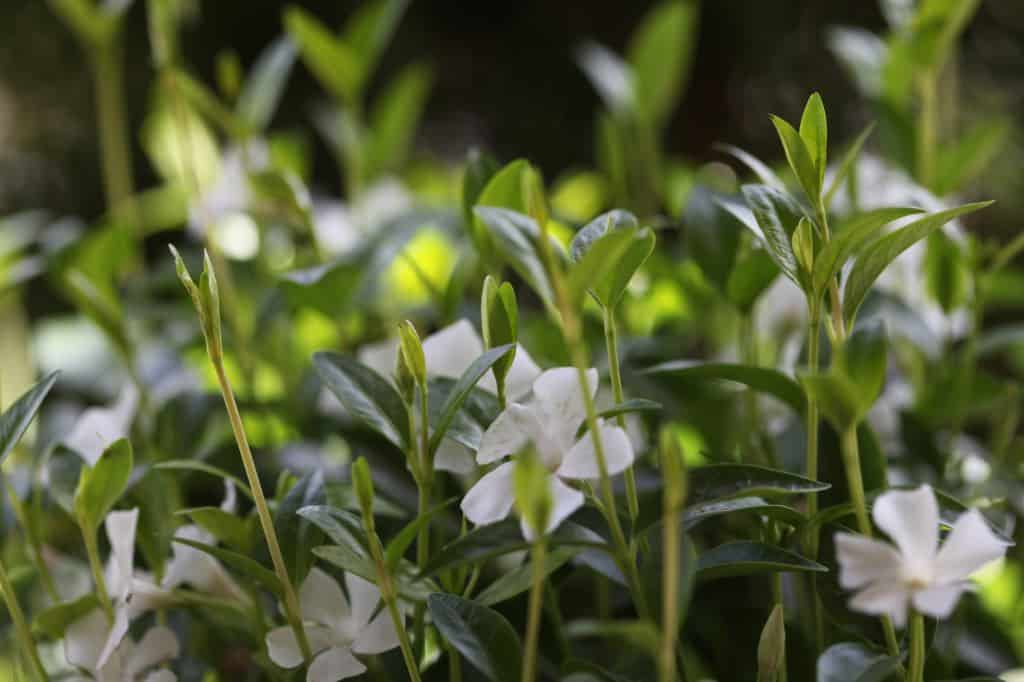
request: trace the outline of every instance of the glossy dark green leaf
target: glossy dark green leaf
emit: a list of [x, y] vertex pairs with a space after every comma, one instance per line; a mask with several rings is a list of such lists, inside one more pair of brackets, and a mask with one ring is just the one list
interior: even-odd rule
[[688, 475], [690, 495], [687, 503], [694, 505], [712, 501], [741, 497], [771, 497], [781, 495], [804, 494], [825, 491], [831, 486], [827, 483], [816, 481], [784, 471], [757, 466], [740, 464], [715, 464], [692, 468]]
[[688, 506], [683, 513], [683, 524], [686, 529], [692, 528], [703, 521], [708, 519], [730, 514], [746, 512], [758, 516], [766, 516], [798, 528], [806, 522], [806, 517], [800, 512], [790, 506], [769, 502], [759, 497], [751, 496], [724, 500], [719, 500]]
[[923, 268], [925, 277], [926, 290], [947, 315], [967, 302], [971, 286], [970, 257], [964, 244], [959, 243], [940, 230], [930, 233], [926, 239], [925, 259]]
[[744, 185], [741, 190], [745, 200], [757, 224], [759, 231], [755, 231], [762, 240], [767, 250], [782, 272], [802, 289], [807, 290], [806, 276], [802, 271], [793, 252], [791, 243], [792, 235], [802, 217], [802, 210], [793, 198], [785, 192], [766, 185]]
[[274, 524], [289, 578], [296, 586], [301, 585], [313, 563], [311, 549], [323, 541], [323, 534], [315, 524], [298, 514], [299, 510], [305, 507], [323, 504], [324, 500], [323, 473], [318, 469], [300, 478], [279, 502], [274, 515]]
[[282, 592], [282, 586], [276, 574], [248, 556], [227, 549], [180, 537], [174, 537], [173, 542], [186, 545], [214, 557], [230, 568], [259, 584], [274, 594], [280, 596]]
[[401, 397], [389, 381], [353, 358], [330, 352], [319, 352], [314, 355], [313, 363], [323, 383], [351, 413], [403, 451], [409, 446], [409, 429], [407, 412]]
[[621, 299], [631, 279], [651, 254], [655, 243], [654, 231], [640, 228], [635, 216], [625, 211], [615, 210], [597, 217], [578, 231], [570, 245], [570, 255], [575, 264], [570, 268], [568, 286], [571, 297], [576, 297], [585, 287], [604, 307], [615, 307]]
[[888, 656], [871, 650], [861, 644], [848, 642], [830, 646], [819, 658], [817, 664], [817, 682], [884, 682], [900, 665], [899, 657]]
[[744, 224], [719, 203], [721, 196], [705, 186], [697, 185], [690, 190], [682, 217], [683, 235], [688, 252], [696, 262], [707, 279], [721, 291], [726, 289], [730, 278], [735, 270], [734, 266], [741, 243], [741, 237], [744, 231]]
[[521, 675], [522, 652], [520, 640], [514, 628], [501, 614], [487, 607], [451, 594], [435, 593], [428, 598], [427, 603], [432, 620], [442, 637], [454, 648], [475, 668], [493, 682], [519, 682]]
[[884, 225], [914, 213], [920, 213], [922, 209], [895, 207], [876, 209], [858, 214], [848, 221], [840, 225], [830, 239], [816, 256], [812, 279], [813, 291], [820, 296], [830, 280], [838, 274], [847, 260], [875, 235]]
[[433, 518], [456, 502], [460, 498], [452, 498], [417, 516], [387, 543], [385, 550], [385, 560], [390, 570], [394, 571], [408, 548], [416, 538], [420, 529], [425, 525], [430, 523]]
[[360, 542], [357, 538], [363, 537], [363, 528], [361, 519], [359, 515], [349, 510], [327, 505], [311, 505], [298, 510], [298, 514], [317, 526], [322, 531], [336, 544], [346, 546], [357, 546]]
[[251, 500], [253, 500], [250, 488], [242, 479], [219, 468], [199, 460], [181, 460], [165, 460], [154, 464], [153, 468], [160, 470], [179, 470], [199, 472], [220, 478], [233, 484], [237, 490]]
[[[519, 565], [495, 580], [479, 593], [473, 600], [485, 606], [493, 606], [519, 595], [529, 590], [532, 584], [533, 566], [527, 562]], [[549, 576], [576, 556], [581, 550], [575, 547], [560, 547], [546, 554], [544, 572], [545, 576]]]
[[120, 439], [106, 449], [93, 467], [86, 466], [81, 471], [74, 498], [75, 517], [86, 531], [95, 532], [124, 492], [133, 466], [133, 458], [132, 447], [127, 439]]
[[721, 381], [738, 383], [759, 392], [768, 394], [778, 399], [801, 415], [806, 407], [805, 395], [799, 384], [781, 372], [769, 368], [731, 363], [704, 362], [687, 360], [669, 361], [644, 370], [644, 374], [670, 376], [674, 378], [707, 381]]
[[432, 422], [433, 430], [429, 444], [430, 453], [435, 453], [449, 427], [473, 389], [480, 380], [495, 364], [514, 351], [514, 345], [504, 345], [486, 351], [473, 362], [460, 377], [448, 393], [446, 400], [441, 410], [438, 420]]
[[843, 296], [843, 314], [847, 324], [851, 324], [862, 302], [880, 274], [901, 254], [913, 245], [955, 218], [988, 206], [993, 202], [978, 202], [932, 213], [892, 232], [866, 246], [857, 258], [844, 287]]
[[697, 561], [697, 580], [710, 580], [731, 577], [781, 572], [827, 572], [827, 567], [788, 550], [758, 542], [746, 541], [736, 541], [721, 545], [700, 554]]
[[59, 372], [52, 372], [16, 400], [0, 417], [0, 463], [2, 463], [18, 443], [31, 423], [47, 395], [56, 381]]
[[[377, 583], [379, 578], [375, 564], [369, 556], [360, 553], [348, 545], [326, 545], [314, 548], [313, 555], [347, 572], [352, 573], [370, 582]], [[412, 577], [413, 567], [403, 560], [392, 578], [398, 594], [402, 599], [413, 602], [422, 602], [439, 589], [433, 580]]]
[[[481, 195], [480, 204], [473, 210], [476, 216], [486, 228], [497, 251], [504, 261], [526, 281], [542, 299], [549, 303], [553, 302], [553, 291], [536, 246], [536, 240], [540, 238], [540, 229], [529, 216], [512, 210], [482, 205], [488, 198]], [[495, 179], [502, 177], [500, 173]]]

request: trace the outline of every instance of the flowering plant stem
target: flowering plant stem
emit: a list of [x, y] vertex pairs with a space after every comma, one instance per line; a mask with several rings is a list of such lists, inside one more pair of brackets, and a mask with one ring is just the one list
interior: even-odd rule
[[108, 622], [112, 622], [114, 617], [112, 604], [106, 586], [103, 567], [100, 558], [96, 535], [96, 531], [89, 529], [85, 524], [80, 524], [84, 543], [98, 599]]
[[[614, 307], [608, 306], [603, 309], [603, 319], [610, 378], [615, 404], [621, 404], [625, 400], [623, 391], [619, 358], [617, 324]], [[631, 523], [634, 524], [639, 514], [639, 504], [634, 470], [631, 466], [624, 473], [628, 509]], [[617, 417], [618, 426], [626, 431], [625, 416], [620, 413]]]
[[124, 100], [122, 53], [119, 39], [114, 37], [104, 44], [95, 46], [92, 51], [92, 65], [102, 161], [103, 181], [108, 210], [113, 211], [122, 207], [132, 196], [134, 183], [130, 150], [124, 111]]
[[277, 576], [282, 585], [284, 610], [307, 665], [312, 661], [312, 653], [301, 619], [299, 601], [290, 579], [281, 551], [271, 515], [260, 481], [239, 410], [221, 358], [211, 355], [220, 388], [245, 471], [247, 479], [274, 568]]
[[28, 623], [22, 610], [17, 600], [17, 596], [7, 574], [6, 568], [0, 560], [0, 593], [6, 605], [15, 629], [15, 634], [22, 651], [28, 659], [36, 678], [41, 682], [47, 682], [49, 678], [42, 663]]
[[[806, 442], [806, 477], [817, 481], [818, 473], [818, 456], [819, 410], [816, 397], [808, 393], [805, 422]], [[814, 300], [810, 304], [807, 346], [808, 372], [818, 372], [821, 316], [820, 302]], [[808, 601], [810, 605], [810, 619], [813, 629], [816, 647], [819, 652], [824, 650], [825, 643], [824, 626], [820, 603], [817, 592], [817, 585], [815, 575], [811, 574], [807, 577], [810, 585], [810, 593]], [[806, 551], [811, 559], [817, 559], [819, 542], [818, 531], [819, 525], [814, 525], [815, 529], [807, 539]], [[817, 515], [818, 507], [817, 493], [812, 492], [807, 497], [807, 518], [813, 518]]]
[[909, 626], [910, 632], [910, 643], [908, 667], [908, 673], [906, 677], [906, 682], [924, 682], [925, 645], [924, 622], [923, 615], [915, 611], [910, 616]]
[[545, 579], [546, 545], [542, 535], [538, 540], [533, 543], [531, 550], [532, 582], [529, 600], [524, 659], [521, 682], [534, 682], [536, 675], [536, 665], [538, 640], [543, 600], [543, 590]]
[[[415, 477], [418, 488], [418, 515], [423, 518], [430, 510], [433, 484], [433, 464], [429, 448], [429, 422], [427, 388], [425, 384], [420, 386], [420, 435], [418, 448], [419, 474]], [[430, 528], [428, 523], [423, 523], [418, 530], [416, 552], [418, 569], [422, 572], [429, 560]], [[421, 656], [426, 644], [425, 631], [425, 604], [417, 603], [414, 613], [414, 637], [418, 652]], [[415, 444], [412, 448], [411, 459], [415, 460], [417, 456]]]
[[679, 561], [679, 523], [680, 515], [673, 505], [666, 502], [662, 528], [663, 561], [662, 574], [662, 629], [658, 655], [658, 666], [659, 682], [673, 682], [677, 679], [676, 656], [676, 642], [678, 634], [678, 595], [680, 566]]

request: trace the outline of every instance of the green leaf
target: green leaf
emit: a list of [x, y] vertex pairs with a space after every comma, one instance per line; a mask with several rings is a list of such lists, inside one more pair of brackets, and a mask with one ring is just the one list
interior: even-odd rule
[[180, 537], [174, 537], [173, 542], [186, 545], [210, 555], [232, 569], [262, 585], [266, 589], [279, 597], [282, 593], [282, 585], [275, 573], [248, 556], [227, 549]]
[[836, 353], [835, 369], [849, 379], [859, 398], [859, 408], [863, 417], [881, 392], [885, 382], [888, 347], [888, 341], [885, 326], [880, 318], [867, 324], [858, 325], [847, 339], [841, 350]]
[[247, 122], [224, 104], [215, 93], [209, 90], [203, 83], [181, 70], [172, 70], [170, 76], [173, 80], [174, 85], [187, 102], [191, 104], [199, 114], [231, 136], [244, 137], [250, 133]]
[[755, 232], [762, 240], [768, 252], [784, 274], [803, 290], [808, 290], [808, 284], [792, 250], [792, 235], [803, 215], [800, 206], [789, 194], [766, 185], [742, 185], [741, 192], [760, 230]]
[[287, 32], [295, 42], [306, 65], [326, 90], [343, 102], [350, 103], [358, 101], [366, 74], [361, 58], [350, 46], [332, 34], [325, 25], [305, 10], [297, 6], [291, 5], [284, 12], [284, 24]]
[[323, 383], [351, 413], [403, 451], [407, 449], [409, 441], [408, 420], [406, 409], [401, 397], [391, 383], [371, 369], [351, 358], [331, 352], [319, 352], [314, 355], [313, 363]]
[[577, 620], [569, 623], [566, 629], [566, 635], [570, 638], [604, 638], [627, 643], [633, 647], [640, 649], [653, 656], [657, 653], [661, 636], [655, 623], [645, 620], [621, 620], [609, 621], [587, 620]]
[[923, 268], [926, 280], [926, 290], [946, 314], [950, 314], [953, 310], [966, 303], [969, 294], [971, 273], [968, 255], [964, 246], [953, 240], [942, 231], [935, 231], [928, 235], [926, 242], [925, 260]]
[[772, 258], [765, 249], [757, 248], [747, 248], [737, 261], [726, 283], [725, 291], [728, 299], [742, 314], [750, 315], [754, 306], [760, 297], [774, 282], [780, 271]]
[[790, 551], [759, 542], [737, 541], [721, 545], [699, 555], [697, 563], [697, 580], [712, 580], [721, 578], [783, 572], [827, 572], [827, 567]]
[[808, 395], [815, 398], [822, 414], [835, 428], [838, 432], [843, 433], [861, 420], [865, 413], [860, 393], [856, 385], [843, 375], [833, 371], [828, 373], [803, 374], [799, 377]]
[[[490, 349], [506, 344], [516, 344], [518, 339], [518, 305], [514, 289], [509, 282], [500, 283], [489, 274], [484, 281], [481, 296], [481, 327], [485, 348]], [[515, 351], [495, 363], [492, 369], [498, 386], [503, 386], [514, 362]]]
[[221, 543], [226, 545], [243, 554], [251, 554], [253, 547], [251, 527], [245, 518], [241, 517], [217, 507], [207, 506], [181, 510], [175, 513], [189, 516], [194, 523], [212, 535]]
[[297, 513], [314, 524], [330, 538], [335, 544], [345, 546], [354, 546], [358, 544], [358, 538], [364, 534], [360, 516], [350, 511], [327, 505], [313, 505], [299, 509]]
[[509, 622], [500, 614], [487, 607], [451, 594], [435, 593], [428, 598], [427, 604], [432, 620], [442, 637], [462, 655], [475, 668], [493, 682], [518, 682], [521, 675], [522, 648], [518, 635]]
[[539, 256], [535, 242], [540, 236], [540, 229], [529, 216], [508, 209], [479, 205], [474, 210], [475, 215], [485, 227], [492, 243], [497, 252], [507, 264], [515, 270], [546, 303], [553, 306], [553, 291], [545, 268]]
[[1006, 350], [1024, 343], [1024, 324], [1005, 324], [1007, 325], [994, 326], [982, 332], [978, 340], [976, 351], [977, 356], [981, 357]]
[[126, 488], [133, 464], [132, 448], [128, 440], [123, 438], [108, 446], [92, 468], [87, 466], [82, 469], [74, 497], [73, 505], [76, 518], [85, 531], [95, 532]]
[[831, 205], [832, 200], [855, 167], [864, 144], [876, 125], [871, 122], [857, 137], [844, 153], [837, 170], [823, 198], [823, 202], [826, 208]]
[[698, 3], [680, 0], [669, 0], [654, 7], [644, 18], [632, 37], [627, 52], [627, 59], [633, 71], [635, 96], [640, 115], [656, 128], [662, 127], [675, 107], [681, 92], [688, 78], [697, 32]]
[[286, 272], [280, 275], [282, 290], [289, 304], [296, 310], [312, 308], [329, 317], [337, 317], [348, 311], [353, 300], [361, 289], [366, 269], [365, 254], [357, 253], [352, 255], [345, 255], [331, 262], [306, 268]]
[[843, 314], [848, 326], [851, 326], [856, 313], [871, 287], [882, 272], [901, 254], [917, 242], [952, 219], [989, 206], [993, 202], [989, 201], [962, 205], [954, 208], [932, 213], [873, 242], [865, 248], [858, 257], [847, 279], [843, 295]]
[[36, 615], [32, 623], [33, 631], [55, 640], [63, 639], [67, 627], [93, 610], [101, 607], [96, 593], [88, 593], [72, 601], [59, 603], [49, 607]]
[[[491, 606], [506, 601], [527, 591], [531, 588], [533, 573], [533, 566], [529, 561], [519, 565], [495, 580], [477, 595], [474, 601], [486, 606]], [[560, 547], [551, 552], [546, 553], [544, 573], [545, 577], [549, 576], [577, 555], [581, 550], [575, 547]]]
[[877, 653], [858, 643], [846, 642], [831, 646], [818, 658], [816, 682], [883, 682], [900, 666], [900, 658]]
[[279, 503], [274, 515], [274, 526], [279, 539], [281, 552], [288, 572], [289, 579], [297, 586], [301, 585], [313, 563], [311, 548], [321, 542], [323, 538], [321, 531], [313, 524], [297, 513], [300, 508], [322, 504], [324, 500], [323, 473], [318, 469], [305, 475], [293, 486]]
[[795, 509], [786, 505], [771, 503], [759, 497], [753, 496], [724, 500], [716, 500], [693, 505], [686, 508], [683, 513], [683, 525], [688, 530], [707, 519], [735, 513], [746, 512], [761, 516], [766, 516], [795, 527], [801, 527], [807, 520], [803, 514]]
[[570, 270], [568, 286], [572, 300], [585, 288], [606, 308], [615, 307], [621, 299], [633, 276], [654, 250], [655, 238], [653, 230], [640, 228], [635, 216], [625, 211], [616, 210], [597, 217], [577, 232], [570, 245], [570, 256], [575, 263]]
[[294, 43], [286, 37], [280, 37], [270, 44], [260, 55], [246, 80], [236, 103], [236, 111], [238, 116], [245, 121], [252, 130], [261, 131], [266, 129], [279, 103], [295, 60], [296, 50]]
[[231, 482], [239, 492], [243, 494], [251, 501], [253, 497], [248, 485], [240, 478], [217, 467], [199, 460], [191, 460], [180, 459], [176, 460], [164, 460], [153, 465], [153, 469], [164, 470], [179, 470], [199, 472], [214, 476]]
[[463, 217], [473, 237], [477, 238], [478, 231], [475, 227], [476, 223], [473, 212], [473, 208], [491, 180], [501, 169], [496, 160], [488, 154], [472, 149], [466, 164], [462, 182], [462, 201]]
[[781, 372], [769, 368], [731, 363], [711, 363], [687, 360], [679, 360], [663, 363], [643, 370], [641, 374], [652, 375], [670, 375], [674, 378], [707, 381], [724, 381], [737, 383], [759, 392], [768, 394], [780, 400], [800, 415], [804, 412], [806, 405], [805, 395], [799, 384]]
[[933, 184], [933, 189], [938, 196], [945, 196], [959, 190], [985, 170], [998, 153], [1003, 149], [1012, 129], [1010, 122], [1006, 119], [983, 120], [975, 124], [959, 139], [942, 149], [938, 155], [936, 173]]
[[70, 515], [74, 515], [74, 502], [75, 492], [82, 473], [86, 466], [84, 460], [76, 453], [65, 447], [58, 447], [49, 456], [46, 463], [49, 495], [55, 500], [62, 509]]
[[735, 263], [741, 246], [741, 239], [744, 229], [742, 222], [719, 204], [722, 197], [706, 187], [698, 184], [689, 192], [682, 218], [686, 248], [708, 280], [721, 291], [726, 290], [730, 277], [741, 270]]
[[385, 561], [390, 571], [394, 572], [406, 551], [415, 539], [423, 526], [430, 523], [433, 518], [453, 504], [458, 498], [452, 498], [417, 516], [389, 541], [385, 549]]
[[432, 424], [434, 430], [431, 436], [429, 444], [429, 451], [432, 455], [439, 446], [452, 422], [473, 389], [483, 376], [498, 362], [514, 351], [515, 346], [506, 344], [486, 351], [474, 361], [459, 378], [448, 394], [437, 421]]
[[827, 164], [827, 147], [828, 137], [826, 112], [820, 94], [815, 91], [809, 98], [805, 106], [800, 123], [799, 134], [815, 168], [817, 169], [818, 177], [816, 186], [820, 194], [824, 181], [824, 177]]
[[411, 0], [378, 0], [374, 2], [367, 2], [359, 4], [346, 24], [343, 31], [344, 39], [361, 58], [368, 77], [396, 30], [407, 7]]
[[757, 496], [762, 497], [771, 497], [782, 495], [804, 494], [824, 491], [831, 487], [828, 483], [813, 480], [784, 471], [757, 466], [740, 464], [713, 464], [690, 469], [688, 473], [690, 494], [688, 501], [691, 505], [730, 498]]
[[59, 372], [55, 371], [48, 375], [18, 398], [0, 417], [0, 463], [2, 463], [18, 443], [31, 423], [47, 395], [56, 381]]
[[[322, 559], [347, 572], [352, 573], [368, 581], [376, 583], [379, 579], [376, 567], [370, 557], [357, 553], [352, 547], [345, 545], [327, 545], [314, 548], [313, 554]], [[420, 578], [412, 579], [407, 562], [401, 562], [400, 569], [397, 574], [392, 576], [398, 593], [403, 599], [414, 602], [423, 602], [428, 596], [437, 591], [438, 587], [432, 580]]]
[[639, 398], [633, 398], [600, 411], [597, 416], [603, 419], [610, 419], [623, 414], [632, 414], [644, 412], [659, 412], [663, 410], [663, 406], [659, 403], [655, 401]]
[[921, 213], [921, 209], [910, 207], [894, 207], [877, 209], [858, 214], [838, 227], [835, 232], [817, 255], [812, 276], [812, 290], [816, 296], [820, 297], [831, 279], [838, 275], [846, 261], [876, 234], [886, 224], [915, 213]]
[[812, 206], [818, 205], [822, 188], [822, 177], [806, 144], [798, 131], [791, 126], [787, 121], [772, 115], [771, 119], [776, 129], [789, 164]]
[[752, 171], [757, 177], [761, 183], [782, 190], [786, 190], [786, 185], [770, 167], [755, 156], [744, 150], [733, 145], [725, 144], [717, 144], [713, 147], [722, 152], [731, 155]]
[[407, 159], [413, 139], [427, 101], [433, 79], [432, 71], [424, 65], [415, 64], [408, 66], [395, 77], [384, 92], [377, 98], [370, 116], [371, 135], [366, 157], [371, 177], [387, 171], [400, 169]]

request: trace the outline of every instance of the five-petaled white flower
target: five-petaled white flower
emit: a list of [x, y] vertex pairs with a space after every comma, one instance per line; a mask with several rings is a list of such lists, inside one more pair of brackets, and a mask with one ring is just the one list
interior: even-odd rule
[[[584, 503], [584, 494], [566, 484], [564, 480], [586, 480], [599, 478], [600, 472], [591, 432], [577, 439], [577, 433], [586, 416], [583, 391], [575, 368], [564, 367], [544, 371], [533, 384], [533, 399], [527, 404], [512, 403], [495, 420], [484, 434], [477, 455], [478, 464], [487, 465], [519, 452], [532, 443], [539, 458], [553, 475], [549, 479], [552, 506], [546, 532], [553, 530]], [[465, 516], [476, 525], [492, 524], [506, 518], [514, 505], [513, 485], [515, 462], [507, 461], [485, 475], [470, 489], [460, 505]], [[627, 433], [617, 426], [600, 422], [600, 435], [608, 475], [618, 474], [628, 468], [634, 460], [634, 453]], [[598, 388], [598, 373], [594, 368], [585, 373], [591, 398]], [[532, 531], [524, 521], [523, 532], [526, 538], [532, 537]]]
[[[432, 377], [458, 379], [484, 351], [483, 341], [471, 323], [465, 319], [461, 319], [425, 338], [422, 344], [427, 372]], [[506, 379], [506, 392], [510, 400], [517, 400], [527, 394], [533, 381], [537, 378], [541, 370], [522, 345], [517, 345], [513, 362]], [[465, 445], [450, 438], [444, 438], [435, 456], [434, 465], [436, 469], [463, 474], [471, 472], [474, 468], [473, 454]], [[385, 376], [391, 376], [394, 370], [398, 348], [398, 339], [393, 339], [364, 347], [359, 354], [360, 361]], [[481, 388], [492, 393], [498, 391], [493, 372], [487, 372], [476, 385]]]
[[[301, 615], [305, 624], [305, 630], [314, 658], [307, 671], [306, 682], [333, 682], [360, 674], [367, 669], [353, 654], [373, 655], [392, 649], [399, 645], [398, 635], [388, 612], [383, 608], [375, 615], [381, 594], [375, 585], [350, 573], [345, 574], [344, 579], [348, 594], [347, 598], [338, 583], [323, 570], [313, 567], [303, 582], [299, 595]], [[304, 660], [291, 626], [281, 626], [269, 632], [266, 637], [267, 654], [275, 664], [288, 669], [298, 667]]]
[[[102, 633], [106, 626], [106, 616], [100, 611], [94, 611], [71, 627], [81, 628], [83, 636], [67, 640], [65, 644], [68, 662], [86, 671], [95, 682], [174, 682], [178, 679], [172, 671], [154, 667], [178, 657], [181, 649], [173, 632], [165, 626], [151, 627], [138, 642], [129, 637], [124, 638], [103, 664], [99, 664], [99, 653], [104, 645], [103, 638], [90, 639], [88, 635]], [[78, 680], [83, 678], [77, 677], [71, 679]]]
[[874, 615], [888, 615], [897, 627], [903, 627], [907, 620], [908, 608], [912, 605], [918, 612], [940, 619], [948, 618], [962, 593], [970, 588], [969, 577], [979, 569], [1004, 555], [1007, 544], [995, 535], [978, 510], [970, 509], [959, 517], [943, 543], [939, 548], [939, 509], [934, 493], [927, 484], [913, 491], [889, 491], [878, 497], [873, 508], [874, 521], [897, 545], [849, 533], [836, 533], [835, 541], [840, 571], [839, 581], [842, 588], [858, 590], [849, 603], [852, 609]]

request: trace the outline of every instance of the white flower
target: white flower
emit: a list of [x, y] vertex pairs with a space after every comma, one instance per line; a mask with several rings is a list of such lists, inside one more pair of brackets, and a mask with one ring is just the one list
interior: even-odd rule
[[[465, 319], [461, 319], [427, 337], [422, 343], [428, 376], [458, 379], [484, 351], [483, 341], [471, 323]], [[540, 373], [540, 369], [522, 345], [517, 345], [513, 362], [506, 380], [508, 399], [517, 400], [528, 393], [533, 382]], [[435, 456], [435, 468], [461, 474], [468, 473], [474, 469], [473, 453], [463, 445], [449, 438], [444, 438]], [[398, 350], [398, 340], [394, 339], [363, 347], [358, 354], [362, 363], [389, 377], [393, 374]], [[487, 372], [477, 386], [494, 394], [497, 390], [497, 385], [492, 372]]]
[[[544, 371], [533, 384], [533, 400], [525, 404], [513, 403], [495, 419], [482, 438], [476, 459], [480, 465], [491, 464], [532, 444], [539, 458], [554, 475], [549, 478], [553, 506], [546, 531], [550, 532], [584, 503], [584, 495], [563, 481], [595, 479], [600, 476], [593, 440], [589, 432], [579, 440], [576, 433], [585, 420], [584, 397], [576, 368], [564, 367]], [[462, 501], [461, 508], [468, 519], [478, 525], [495, 523], [507, 517], [514, 504], [513, 483], [515, 463], [508, 460], [485, 475], [472, 487]], [[599, 428], [608, 475], [621, 473], [633, 463], [634, 453], [627, 433], [617, 426], [601, 423]], [[586, 372], [588, 389], [593, 397], [598, 385], [598, 373], [594, 368]], [[524, 522], [523, 535], [530, 538], [532, 533]]]
[[138, 392], [131, 384], [127, 384], [113, 404], [109, 406], [89, 408], [83, 411], [69, 433], [64, 438], [62, 442], [65, 446], [79, 454], [90, 466], [94, 466], [106, 449], [118, 440], [128, 436], [138, 403]]
[[889, 491], [878, 497], [873, 508], [874, 521], [897, 545], [849, 533], [836, 533], [835, 542], [840, 570], [839, 581], [842, 588], [857, 590], [850, 603], [851, 608], [864, 613], [889, 616], [898, 628], [906, 624], [908, 607], [912, 606], [919, 612], [940, 619], [948, 618], [962, 593], [971, 587], [968, 578], [980, 568], [1004, 555], [1007, 545], [993, 533], [979, 511], [970, 509], [959, 517], [940, 548], [939, 543], [939, 509], [934, 493], [928, 485], [912, 491]]
[[[177, 675], [166, 669], [153, 670], [157, 665], [175, 658], [180, 654], [180, 646], [173, 632], [163, 625], [150, 628], [138, 643], [130, 638], [124, 638], [102, 665], [98, 654], [104, 644], [103, 639], [94, 635], [102, 632], [106, 626], [106, 617], [101, 611], [97, 610], [72, 625], [65, 642], [66, 656], [69, 663], [86, 671], [95, 682], [175, 682]], [[71, 628], [76, 628], [81, 631], [79, 635], [71, 639]]]
[[398, 217], [413, 207], [413, 197], [399, 181], [393, 178], [382, 178], [368, 187], [351, 203], [328, 199], [313, 201], [313, 224], [316, 240], [325, 252], [334, 255], [350, 254], [359, 247], [367, 237], [373, 234], [384, 224]]
[[154, 594], [135, 594], [135, 589], [138, 581], [134, 570], [134, 546], [139, 512], [137, 508], [129, 511], [113, 511], [106, 517], [105, 528], [111, 549], [104, 577], [106, 591], [113, 607], [113, 620], [109, 621], [101, 609], [95, 608], [69, 626], [65, 635], [65, 655], [69, 663], [94, 672], [106, 668], [112, 661], [128, 630], [131, 620], [153, 606]]
[[[321, 569], [314, 567], [303, 582], [299, 595], [301, 615], [305, 625], [305, 630], [314, 658], [307, 671], [306, 682], [333, 682], [360, 674], [367, 669], [353, 654], [373, 655], [392, 649], [399, 645], [398, 636], [388, 612], [385, 608], [375, 615], [381, 594], [375, 585], [347, 572], [344, 577], [348, 598], [337, 582]], [[267, 654], [275, 664], [285, 669], [295, 668], [303, 662], [303, 657], [291, 626], [283, 626], [270, 631], [266, 637]]]
[[217, 180], [201, 194], [197, 201], [189, 209], [189, 228], [195, 235], [202, 235], [213, 226], [229, 216], [247, 211], [251, 200], [248, 172], [265, 170], [270, 164], [269, 150], [261, 139], [249, 143], [244, 155], [241, 147], [231, 147], [223, 155]]

